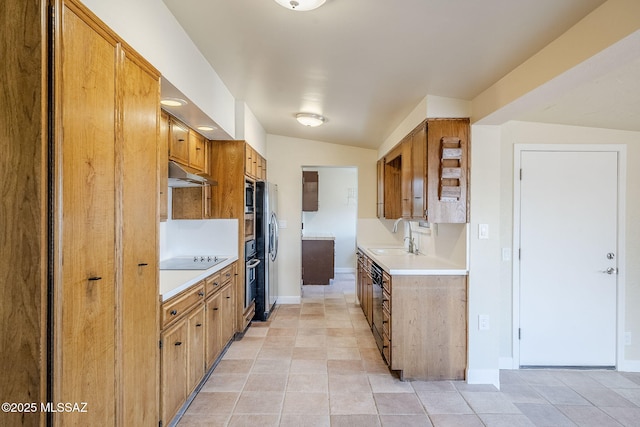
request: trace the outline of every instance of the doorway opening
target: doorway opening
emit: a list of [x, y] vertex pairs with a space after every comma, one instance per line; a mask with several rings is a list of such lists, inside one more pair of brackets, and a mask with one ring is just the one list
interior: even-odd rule
[[301, 213], [302, 231], [302, 284], [330, 285], [336, 273], [354, 274], [357, 225], [358, 198], [358, 167], [310, 166], [303, 166], [301, 176], [308, 181], [303, 182], [303, 209]]

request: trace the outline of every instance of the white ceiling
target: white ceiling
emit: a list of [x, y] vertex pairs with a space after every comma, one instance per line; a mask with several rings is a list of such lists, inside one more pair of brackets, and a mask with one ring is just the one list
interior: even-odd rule
[[[321, 8], [308, 12], [296, 12], [285, 9], [272, 0], [163, 0], [237, 100], [244, 100], [268, 133], [371, 148], [377, 148], [408, 114], [427, 94], [470, 100], [560, 35], [601, 4], [605, 0], [328, 0]], [[521, 119], [640, 130], [639, 81], [640, 61], [635, 61], [587, 85], [522, 115]], [[297, 124], [293, 116], [302, 110], [327, 116], [328, 122], [319, 128], [307, 128]], [[616, 115], [603, 112], [605, 104]], [[615, 96], [609, 91], [610, 84], [615, 88]], [[623, 101], [632, 105], [623, 108]]]

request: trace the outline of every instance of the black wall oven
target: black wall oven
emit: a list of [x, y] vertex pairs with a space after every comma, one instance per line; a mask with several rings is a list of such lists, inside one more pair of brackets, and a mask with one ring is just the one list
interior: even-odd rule
[[255, 184], [250, 181], [245, 181], [245, 214], [253, 214], [255, 210], [255, 194], [254, 196]]
[[260, 259], [257, 258], [256, 244], [256, 240], [249, 240], [245, 242], [245, 294], [244, 309], [248, 308], [255, 299], [256, 295], [257, 273], [257, 268], [260, 263]]

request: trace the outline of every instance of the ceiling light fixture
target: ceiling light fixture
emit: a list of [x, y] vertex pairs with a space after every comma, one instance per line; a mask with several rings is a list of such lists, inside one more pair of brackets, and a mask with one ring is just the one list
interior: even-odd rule
[[198, 126], [197, 129], [201, 131], [213, 131], [217, 129], [216, 127], [212, 126], [204, 125], [206, 126]]
[[300, 11], [309, 11], [317, 8], [323, 5], [326, 0], [274, 0], [279, 4], [284, 7], [291, 10]]
[[177, 98], [164, 98], [160, 100], [161, 105], [163, 105], [169, 107], [178, 107], [186, 105], [187, 103], [188, 102], [183, 99]]
[[297, 121], [304, 126], [315, 127], [320, 126], [328, 120], [324, 116], [316, 114], [310, 113], [297, 113], [296, 116]]

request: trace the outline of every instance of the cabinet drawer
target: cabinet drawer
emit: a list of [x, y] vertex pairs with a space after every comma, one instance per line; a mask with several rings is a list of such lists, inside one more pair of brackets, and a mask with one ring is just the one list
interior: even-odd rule
[[383, 334], [387, 336], [387, 337], [391, 337], [391, 329], [390, 327], [391, 317], [388, 311], [383, 310], [383, 326], [382, 324], [383, 330]]
[[205, 284], [205, 290], [207, 297], [218, 291], [220, 289], [222, 282], [220, 272], [218, 272], [211, 275], [204, 280]]
[[162, 304], [162, 328], [166, 327], [181, 317], [191, 309], [196, 304], [204, 300], [204, 282], [200, 282], [187, 290], [166, 302]]
[[391, 365], [391, 341], [389, 337], [387, 335], [383, 334], [383, 345], [382, 354], [386, 362], [390, 367]]
[[387, 271], [383, 271], [383, 290], [386, 291], [387, 294], [391, 294], [391, 277], [385, 272]]
[[220, 276], [221, 284], [224, 285], [228, 283], [232, 280], [234, 273], [233, 274], [233, 269], [234, 265], [232, 264], [220, 271]]
[[382, 303], [383, 309], [390, 313], [391, 311], [391, 296], [385, 291], [383, 291]]

